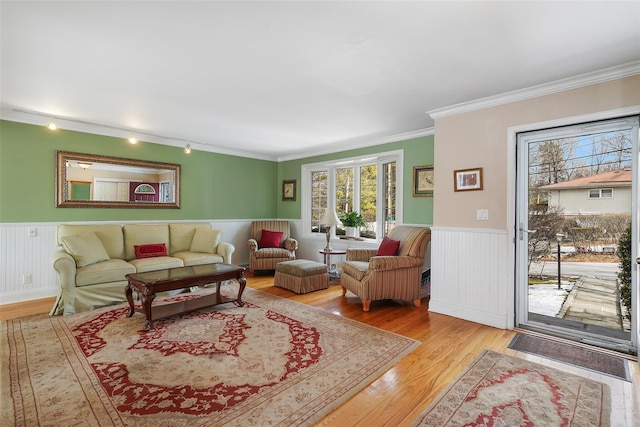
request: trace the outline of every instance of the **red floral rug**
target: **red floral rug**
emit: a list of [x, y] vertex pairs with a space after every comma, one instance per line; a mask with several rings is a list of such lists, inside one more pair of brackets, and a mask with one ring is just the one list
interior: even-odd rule
[[610, 393], [609, 386], [595, 381], [530, 362], [526, 360], [487, 350], [484, 350], [447, 388], [418, 418], [412, 425], [440, 427], [453, 426], [529, 426], [577, 426], [581, 427], [594, 426], [610, 426]]
[[[2, 322], [1, 336], [2, 352], [0, 419], [15, 425], [126, 425], [130, 426], [227, 425], [312, 425], [385, 372], [418, 345], [417, 341], [362, 324], [305, 305], [247, 288], [243, 297], [245, 304], [242, 308], [232, 303], [154, 321], [154, 331], [144, 332], [144, 315], [137, 313], [131, 318], [125, 317], [129, 307], [123, 305], [74, 315], [53, 317], [37, 316]], [[187, 294], [166, 301], [195, 297]]]

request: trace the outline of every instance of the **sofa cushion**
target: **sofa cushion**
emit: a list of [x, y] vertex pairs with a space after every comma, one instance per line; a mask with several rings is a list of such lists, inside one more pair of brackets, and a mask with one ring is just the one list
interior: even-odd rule
[[191, 266], [208, 264], [215, 263], [222, 263], [225, 261], [221, 255], [215, 254], [202, 253], [188, 252], [184, 252], [179, 252], [172, 255], [173, 257], [180, 258], [183, 262], [185, 266]]
[[359, 281], [361, 281], [369, 271], [369, 262], [353, 261], [345, 261], [342, 265], [342, 270], [343, 274], [349, 275]]
[[169, 233], [167, 224], [150, 225], [132, 224], [127, 224], [123, 227], [124, 233], [125, 255], [126, 260], [135, 260], [135, 245], [143, 245], [153, 243], [164, 243], [171, 253], [169, 242]]
[[400, 245], [400, 241], [391, 239], [385, 236], [375, 256], [397, 256], [399, 249]]
[[58, 226], [56, 235], [57, 239], [57, 244], [62, 246], [62, 238], [66, 236], [80, 234], [90, 232], [94, 232], [99, 238], [111, 259], [116, 258], [125, 259], [123, 231], [121, 225], [111, 224], [90, 225], [86, 224], [62, 224]]
[[[76, 274], [76, 286], [80, 287], [84, 286], [122, 281], [126, 281], [125, 274], [135, 273], [136, 271], [135, 267], [126, 261], [119, 259], [109, 259], [111, 260], [101, 262], [77, 269]], [[124, 286], [123, 289], [123, 296], [124, 294]]]
[[159, 257], [154, 257], [150, 258], [136, 259], [129, 261], [136, 269], [136, 272], [140, 273], [150, 271], [180, 267], [184, 266], [183, 261], [178, 258], [167, 256], [163, 256]]
[[189, 251], [191, 246], [194, 234], [197, 229], [211, 229], [211, 224], [202, 222], [204, 223], [173, 223], [169, 224], [170, 254], [178, 252]]
[[217, 253], [217, 247], [219, 243], [221, 232], [221, 230], [215, 229], [196, 229], [193, 238], [189, 251], [197, 253], [205, 253], [212, 254]]
[[110, 258], [102, 243], [95, 233], [94, 231], [80, 234], [61, 237], [62, 244], [65, 249], [74, 259], [78, 267], [83, 267], [100, 262], [109, 260]]
[[260, 240], [258, 244], [259, 248], [278, 248], [281, 246], [281, 242], [283, 234], [283, 232], [276, 232], [263, 229]]
[[163, 256], [167, 256], [167, 251], [165, 243], [159, 243], [157, 244], [134, 245], [135, 256], [137, 260], [138, 259], [154, 257]]
[[289, 250], [282, 248], [263, 248], [254, 252], [253, 254], [255, 257], [260, 259], [265, 258], [287, 258], [292, 254]]

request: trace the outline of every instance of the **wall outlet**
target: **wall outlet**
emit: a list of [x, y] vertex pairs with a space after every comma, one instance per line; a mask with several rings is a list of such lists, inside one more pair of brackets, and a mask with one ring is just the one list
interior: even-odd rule
[[27, 231], [27, 236], [30, 237], [36, 237], [37, 235], [37, 228], [33, 227], [29, 227]]
[[32, 283], [32, 275], [30, 274], [26, 274], [22, 276], [22, 283], [23, 285], [27, 285]]

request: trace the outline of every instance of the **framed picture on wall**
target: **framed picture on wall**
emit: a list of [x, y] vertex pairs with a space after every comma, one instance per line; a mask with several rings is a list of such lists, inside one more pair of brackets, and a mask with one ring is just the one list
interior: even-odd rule
[[454, 191], [464, 191], [483, 190], [483, 185], [482, 168], [474, 168], [472, 169], [454, 170]]
[[282, 201], [295, 201], [296, 199], [296, 180], [283, 180], [282, 189]]
[[428, 166], [414, 166], [413, 171], [413, 197], [432, 197], [434, 190], [434, 168], [432, 164]]

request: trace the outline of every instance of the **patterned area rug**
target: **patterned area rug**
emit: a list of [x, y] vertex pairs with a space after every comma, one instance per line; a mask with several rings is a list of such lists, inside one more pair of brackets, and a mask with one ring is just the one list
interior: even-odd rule
[[608, 385], [550, 368], [521, 359], [485, 349], [411, 425], [440, 427], [451, 426], [581, 426], [610, 426], [610, 391]]
[[[62, 317], [37, 316], [2, 322], [1, 337], [2, 350], [0, 419], [19, 425], [126, 425], [130, 426], [245, 425], [312, 425], [381, 375], [417, 346], [419, 342], [288, 300], [247, 288], [243, 297], [246, 305], [239, 307], [232, 303], [154, 321], [154, 330], [144, 333], [144, 316], [138, 312], [131, 318], [124, 317], [129, 307], [123, 305]], [[164, 301], [174, 301], [213, 291], [207, 288]], [[223, 293], [232, 295], [238, 288], [223, 289]]]

